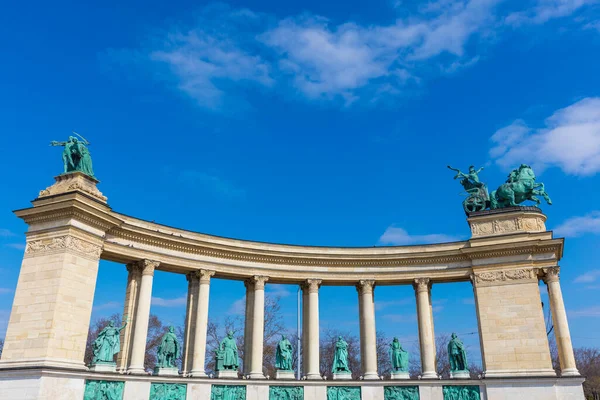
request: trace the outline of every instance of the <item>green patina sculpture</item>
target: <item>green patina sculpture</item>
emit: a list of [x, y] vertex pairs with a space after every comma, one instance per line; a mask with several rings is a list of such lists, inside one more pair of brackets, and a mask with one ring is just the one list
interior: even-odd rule
[[335, 345], [335, 350], [333, 363], [332, 368], [332, 372], [337, 374], [342, 373], [351, 373], [348, 363], [348, 344], [340, 335]]
[[187, 386], [186, 384], [160, 383], [152, 383], [151, 387], [149, 400], [186, 400], [186, 394]]
[[293, 349], [291, 344], [289, 340], [283, 335], [281, 341], [278, 343], [276, 353], [276, 369], [284, 371], [292, 371], [292, 359]]
[[126, 327], [127, 322], [120, 328], [116, 328], [113, 321], [110, 321], [108, 325], [100, 332], [92, 344], [93, 354], [93, 358], [92, 365], [97, 364], [114, 364], [114, 355], [119, 353], [120, 349], [120, 331]]
[[361, 387], [339, 386], [332, 386], [327, 388], [327, 400], [361, 400]]
[[302, 386], [269, 386], [269, 400], [304, 400], [304, 391]]
[[452, 333], [451, 339], [448, 344], [448, 354], [451, 372], [468, 371], [468, 364], [466, 352], [465, 348], [462, 342], [457, 337], [456, 333]]
[[495, 209], [500, 208], [516, 206], [528, 200], [535, 202], [536, 207], [541, 201], [537, 196], [542, 196], [550, 206], [552, 202], [548, 194], [546, 193], [544, 183], [535, 183], [536, 177], [531, 167], [525, 164], [521, 164], [518, 168], [513, 170], [509, 175], [506, 182], [497, 189], [491, 193], [490, 202], [491, 209]]
[[123, 400], [124, 381], [114, 381], [92, 380], [87, 380], [85, 385], [84, 400]]
[[227, 370], [231, 370], [235, 371], [239, 368], [238, 352], [237, 345], [232, 332], [230, 331], [227, 336], [221, 341], [219, 348], [215, 353], [216, 357], [216, 371]]
[[479, 386], [443, 386], [443, 400], [480, 400], [480, 390]]
[[161, 343], [158, 348], [158, 356], [157, 367], [162, 368], [176, 368], [175, 360], [180, 357], [181, 353], [181, 346], [174, 332], [174, 327], [170, 326], [168, 331], [163, 337]]
[[478, 169], [470, 165], [468, 173], [464, 173], [458, 169], [448, 166], [449, 169], [457, 172], [453, 179], [461, 178], [460, 182], [468, 195], [463, 202], [463, 207], [466, 213], [481, 211], [488, 208], [494, 209], [517, 206], [526, 201], [533, 201], [537, 207], [542, 201], [536, 196], [542, 196], [550, 206], [552, 202], [548, 194], [546, 193], [544, 183], [535, 183], [536, 177], [531, 167], [525, 164], [521, 164], [518, 168], [511, 171], [505, 183], [501, 185], [498, 189], [489, 194], [486, 184], [480, 181], [478, 174], [483, 170], [483, 167]]
[[419, 390], [418, 386], [386, 386], [384, 389], [384, 400], [419, 400]]
[[211, 392], [211, 400], [246, 400], [246, 386], [236, 385], [212, 385]]
[[67, 142], [52, 141], [50, 146], [60, 146], [64, 147], [62, 158], [64, 166], [64, 173], [79, 171], [93, 178], [95, 178], [92, 165], [91, 155], [87, 147], [91, 144], [80, 135], [75, 132], [72, 132], [79, 136], [82, 140], [81, 142], [76, 136], [70, 136]]
[[390, 345], [390, 354], [392, 367], [392, 371], [397, 372], [404, 372], [408, 371], [408, 365], [409, 357], [408, 352], [403, 349], [397, 337], [395, 337]]

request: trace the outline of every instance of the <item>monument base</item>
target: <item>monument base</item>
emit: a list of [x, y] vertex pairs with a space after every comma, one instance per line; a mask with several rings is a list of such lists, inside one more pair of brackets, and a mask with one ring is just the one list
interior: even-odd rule
[[116, 363], [112, 362], [114, 363], [98, 363], [90, 365], [89, 370], [93, 372], [103, 372], [116, 373]]
[[349, 372], [341, 372], [339, 373], [334, 373], [333, 376], [333, 380], [352, 380], [352, 374]]
[[179, 376], [179, 373], [178, 368], [170, 367], [155, 367], [154, 370], [154, 375], [159, 376]]
[[450, 374], [450, 378], [453, 379], [470, 379], [470, 373], [468, 370], [465, 370], [461, 371], [451, 371]]
[[98, 190], [96, 186], [99, 181], [79, 171], [75, 171], [55, 176], [55, 183], [51, 186], [39, 192], [38, 200], [48, 197], [71, 192], [82, 192], [103, 203], [106, 204], [107, 198]]
[[295, 378], [294, 371], [282, 370], [277, 370], [276, 373], [275, 379], [282, 380], [294, 380]]
[[238, 377], [238, 371], [236, 370], [221, 370], [216, 372], [215, 376], [219, 379], [237, 379]]
[[397, 380], [410, 379], [409, 373], [406, 371], [393, 371], [390, 376], [390, 379], [393, 380]]

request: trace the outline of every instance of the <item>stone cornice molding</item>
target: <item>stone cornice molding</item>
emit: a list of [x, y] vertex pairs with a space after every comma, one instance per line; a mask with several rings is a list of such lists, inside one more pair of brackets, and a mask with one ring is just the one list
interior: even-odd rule
[[305, 283], [309, 293], [318, 293], [320, 285], [321, 285], [322, 281], [321, 279], [307, 279]]
[[215, 271], [211, 270], [208, 270], [202, 269], [198, 271], [196, 271], [196, 275], [199, 279], [200, 284], [210, 284], [211, 277], [215, 275]]
[[257, 275], [253, 277], [254, 286], [254, 290], [264, 290], [265, 284], [269, 279], [269, 277], [265, 276], [259, 276]]
[[139, 261], [139, 264], [142, 269], [142, 275], [149, 275], [153, 277], [155, 269], [161, 264], [157, 261], [145, 259]]
[[418, 293], [422, 292], [426, 292], [428, 293], [431, 288], [432, 283], [430, 278], [415, 278], [414, 281], [413, 286], [416, 292]]
[[560, 269], [559, 265], [554, 267], [544, 268], [543, 271], [544, 272], [543, 279], [546, 284], [553, 282], [559, 282], [560, 274]]
[[364, 280], [360, 280], [356, 286], [358, 293], [362, 295], [373, 294], [376, 281], [373, 279], [362, 279]]
[[26, 243], [25, 253], [25, 257], [29, 257], [41, 253], [54, 252], [64, 250], [72, 251], [86, 257], [94, 259], [99, 259], [102, 252], [102, 246], [83, 240], [72, 235], [62, 235], [60, 236], [52, 237], [47, 239], [31, 240]]
[[538, 268], [518, 268], [516, 269], [511, 269], [475, 272], [473, 273], [475, 285], [494, 285], [510, 283], [515, 283], [519, 281], [524, 282], [537, 282], [537, 278]]

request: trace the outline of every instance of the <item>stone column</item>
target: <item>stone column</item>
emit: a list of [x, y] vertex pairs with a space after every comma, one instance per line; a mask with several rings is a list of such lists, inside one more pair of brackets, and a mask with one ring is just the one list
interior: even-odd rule
[[377, 354], [376, 335], [375, 318], [374, 295], [374, 290], [375, 280], [361, 280], [357, 286], [357, 290], [359, 294], [359, 305], [361, 341], [361, 356], [363, 371], [363, 380], [379, 380], [377, 369]]
[[243, 366], [243, 376], [249, 375], [251, 368], [251, 361], [252, 335], [252, 316], [254, 304], [254, 283], [252, 279], [248, 279], [243, 282], [246, 288], [245, 320], [244, 335], [244, 343]]
[[183, 376], [188, 376], [192, 369], [192, 363], [194, 352], [194, 338], [196, 326], [196, 319], [198, 304], [199, 281], [195, 270], [185, 275], [188, 282], [188, 288], [186, 312], [185, 323], [184, 341], [183, 346], [182, 364]]
[[205, 368], [206, 345], [209, 304], [210, 279], [215, 273], [215, 271], [205, 270], [201, 270], [196, 273], [199, 278], [199, 292], [197, 304], [197, 308], [195, 325], [194, 346], [193, 359], [191, 373], [191, 377], [206, 377]]
[[308, 364], [306, 367], [306, 379], [311, 380], [318, 380], [322, 379], [320, 374], [319, 357], [319, 287], [322, 281], [318, 279], [309, 279], [306, 283], [308, 287], [308, 335], [306, 340], [308, 347]]
[[559, 273], [560, 269], [557, 265], [556, 267], [548, 268], [544, 270], [545, 274], [544, 281], [547, 285], [550, 306], [554, 328], [554, 332], [556, 340], [561, 370], [561, 376], [580, 376], [579, 372], [576, 366], [572, 343], [561, 289], [559, 279]]
[[117, 359], [117, 371], [124, 373], [130, 364], [132, 339], [135, 326], [137, 306], [142, 273], [141, 267], [136, 263], [131, 263], [126, 266], [128, 273], [128, 279], [122, 321], [123, 324], [127, 323], [124, 329], [122, 329], [120, 334], [121, 350], [118, 354]]
[[429, 278], [417, 278], [413, 284], [416, 294], [419, 334], [419, 338], [421, 355], [422, 373], [421, 377], [424, 379], [438, 379], [435, 363], [435, 339], [434, 335], [432, 311], [430, 297], [431, 282]]
[[133, 374], [145, 374], [144, 363], [148, 329], [152, 292], [153, 276], [155, 268], [159, 265], [159, 262], [150, 260], [141, 260], [142, 274], [137, 310], [137, 314], [133, 339], [133, 343], [131, 351], [131, 365], [129, 366], [128, 373]]
[[301, 365], [302, 369], [302, 376], [305, 376], [308, 369], [308, 334], [308, 323], [309, 325], [308, 316], [308, 285], [304, 283], [301, 284], [302, 294], [302, 357], [302, 361]]
[[252, 319], [252, 342], [250, 362], [251, 368], [249, 374], [251, 379], [265, 379], [263, 372], [263, 351], [264, 329], [264, 322], [265, 290], [264, 286], [269, 277], [261, 276], [254, 276], [254, 293]]

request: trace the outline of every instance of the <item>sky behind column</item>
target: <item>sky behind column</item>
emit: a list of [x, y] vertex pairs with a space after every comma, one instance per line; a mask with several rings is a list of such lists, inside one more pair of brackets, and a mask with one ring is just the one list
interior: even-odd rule
[[[0, 129], [4, 143], [0, 151], [0, 169], [4, 174], [4, 189], [0, 201], [0, 337], [5, 333], [24, 246], [24, 225], [10, 211], [24, 207], [62, 171], [59, 149], [48, 147], [49, 140], [65, 140], [73, 129], [88, 138], [100, 188], [116, 211], [195, 231], [250, 240], [311, 245], [354, 246], [404, 245], [468, 239], [469, 232], [461, 206], [461, 188], [446, 164], [465, 169], [471, 164], [485, 168], [480, 177], [491, 189], [503, 182], [511, 169], [522, 163], [531, 164], [555, 203], [542, 207], [556, 236], [567, 238], [561, 280], [575, 346], [599, 346], [600, 310], [599, 184], [600, 158], [600, 5], [594, 0], [349, 1], [343, 2], [242, 0], [225, 3], [139, 1], [57, 2], [12, 2], [4, 6], [0, 18], [0, 88]], [[475, 332], [476, 322], [470, 284], [433, 286], [436, 332]], [[390, 335], [415, 336], [416, 324], [412, 288], [376, 288], [378, 328]], [[102, 263], [96, 298], [94, 316], [122, 312], [126, 271], [116, 264]], [[170, 318], [175, 307], [183, 320], [186, 285], [184, 277], [161, 275], [154, 288], [153, 312]], [[356, 313], [322, 311], [323, 322], [358, 332], [355, 289], [328, 287], [320, 303], [346, 302]], [[244, 291], [242, 283], [216, 283], [211, 294], [211, 315], [239, 314]], [[287, 324], [294, 328], [296, 288], [267, 285], [268, 291], [283, 296]]]

